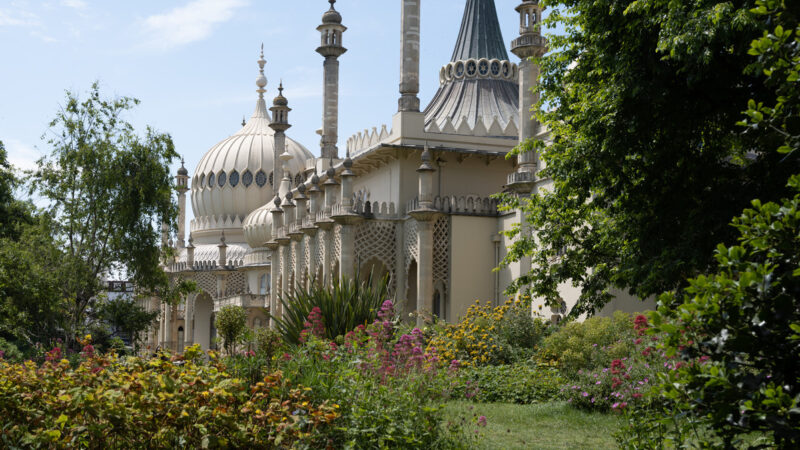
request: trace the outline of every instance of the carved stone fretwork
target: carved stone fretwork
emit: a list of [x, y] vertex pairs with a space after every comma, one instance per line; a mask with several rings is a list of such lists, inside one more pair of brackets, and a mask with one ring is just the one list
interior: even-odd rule
[[404, 249], [405, 267], [407, 271], [412, 260], [418, 260], [419, 256], [417, 233], [417, 221], [412, 219], [405, 222], [405, 240]]
[[434, 282], [440, 281], [447, 285], [449, 278], [450, 231], [450, 218], [446, 216], [441, 216], [434, 222], [433, 238], [434, 242], [433, 251], [433, 276]]
[[390, 274], [390, 285], [389, 287], [392, 292], [396, 291], [395, 261], [396, 253], [396, 226], [395, 222], [389, 221], [379, 221], [371, 220], [358, 225], [355, 232], [355, 247], [356, 261], [360, 264], [364, 264], [372, 259], [376, 259], [381, 262]]

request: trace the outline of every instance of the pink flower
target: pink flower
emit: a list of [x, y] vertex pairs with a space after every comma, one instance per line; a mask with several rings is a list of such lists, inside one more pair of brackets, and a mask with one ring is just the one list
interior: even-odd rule
[[487, 420], [485, 416], [481, 415], [478, 419], [478, 425], [484, 427], [487, 425]]

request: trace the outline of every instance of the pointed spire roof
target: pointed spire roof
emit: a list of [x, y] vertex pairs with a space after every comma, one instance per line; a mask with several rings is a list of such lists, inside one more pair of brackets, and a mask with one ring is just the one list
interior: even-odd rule
[[494, 0], [467, 0], [461, 27], [451, 61], [466, 60], [472, 58], [477, 59], [482, 58], [504, 60], [509, 59], [501, 32]]

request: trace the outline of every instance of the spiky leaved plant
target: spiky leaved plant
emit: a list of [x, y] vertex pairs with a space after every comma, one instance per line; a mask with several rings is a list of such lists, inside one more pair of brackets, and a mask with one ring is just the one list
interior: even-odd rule
[[372, 323], [375, 319], [382, 303], [389, 298], [388, 289], [388, 275], [376, 280], [372, 270], [366, 280], [361, 280], [357, 272], [354, 278], [343, 282], [335, 279], [331, 288], [327, 288], [312, 278], [308, 288], [298, 283], [289, 291], [279, 297], [283, 309], [282, 317], [271, 316], [285, 341], [294, 344], [299, 343], [302, 330], [306, 328], [307, 319], [313, 307], [319, 307], [325, 330], [325, 338], [332, 340], [351, 331], [359, 325]]

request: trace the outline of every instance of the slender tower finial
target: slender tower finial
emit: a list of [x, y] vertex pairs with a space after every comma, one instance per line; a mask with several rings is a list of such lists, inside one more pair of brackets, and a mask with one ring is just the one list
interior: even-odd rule
[[267, 79], [264, 73], [264, 69], [266, 62], [264, 58], [263, 48], [263, 44], [262, 42], [261, 47], [260, 59], [257, 62], [259, 66], [259, 75], [257, 79], [256, 83], [258, 87], [257, 91], [259, 95], [259, 99], [264, 99], [265, 88], [267, 84]]
[[348, 29], [342, 23], [342, 16], [334, 7], [335, 0], [329, 0], [332, 7], [322, 15], [322, 24], [317, 27], [321, 37], [320, 46], [315, 50], [325, 58], [323, 65], [324, 70], [323, 93], [323, 120], [321, 144], [321, 158], [333, 158], [338, 159], [338, 152], [337, 143], [338, 139], [339, 87], [339, 63], [338, 58], [348, 50], [342, 44], [343, 33]]

